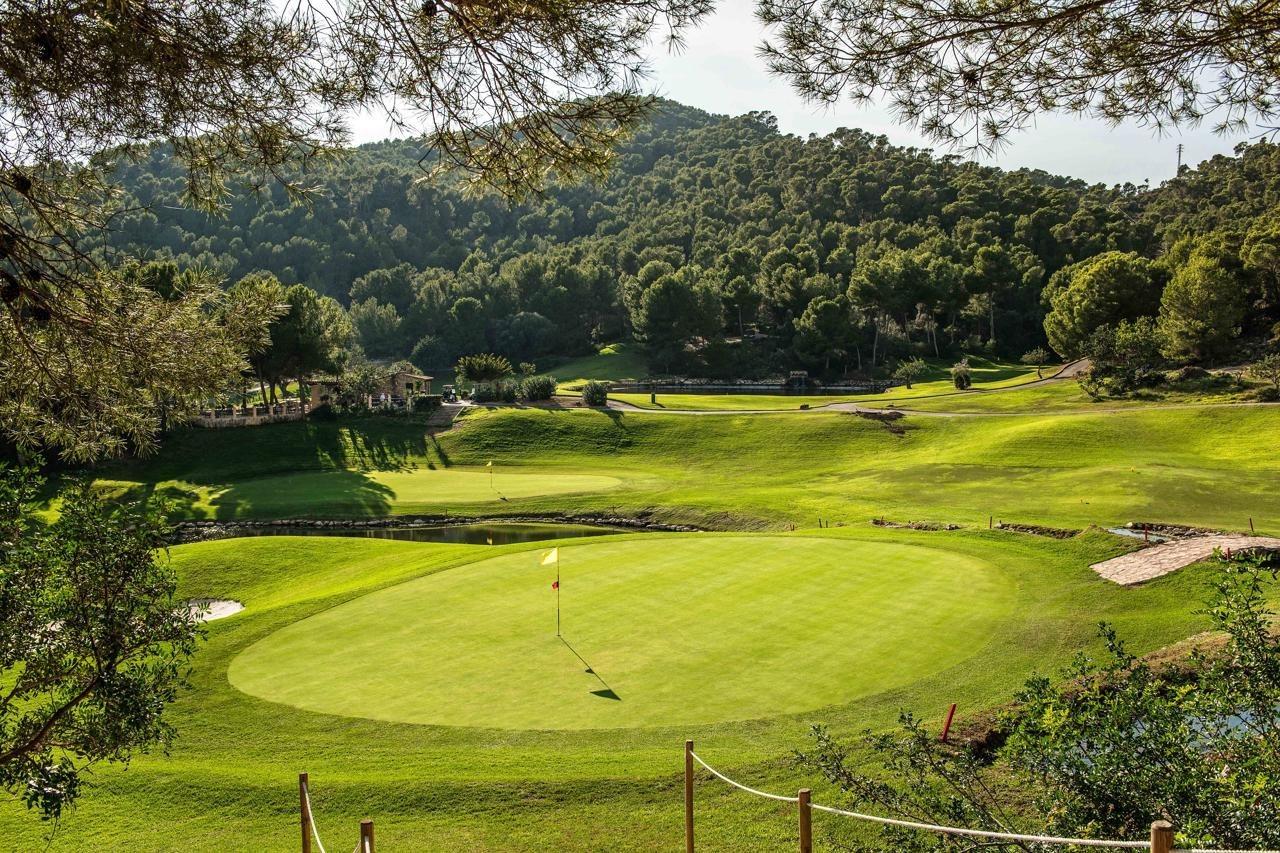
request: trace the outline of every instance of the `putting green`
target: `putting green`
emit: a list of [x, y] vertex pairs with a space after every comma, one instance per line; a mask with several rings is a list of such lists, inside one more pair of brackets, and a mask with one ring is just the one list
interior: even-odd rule
[[235, 687], [251, 695], [317, 712], [411, 723], [520, 729], [576, 729], [673, 725], [760, 718], [815, 709], [901, 686], [956, 664], [979, 651], [1011, 610], [1012, 584], [998, 568], [980, 559], [915, 546], [792, 536], [656, 536], [560, 546], [564, 643], [555, 637], [555, 568], [540, 566], [541, 549], [499, 556], [396, 585], [292, 624], [249, 647], [231, 662], [228, 677]]

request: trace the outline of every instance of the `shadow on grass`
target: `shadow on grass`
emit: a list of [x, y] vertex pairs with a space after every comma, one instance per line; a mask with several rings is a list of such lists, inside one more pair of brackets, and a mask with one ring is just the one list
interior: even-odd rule
[[239, 481], [227, 485], [210, 500], [216, 519], [223, 520], [239, 518], [305, 516], [354, 518], [381, 518], [390, 515], [395, 492], [387, 485], [374, 481], [365, 472], [349, 470], [303, 472], [296, 476], [280, 476]]
[[586, 667], [585, 672], [591, 675], [603, 686], [602, 689], [589, 691], [592, 695], [616, 701], [622, 701], [621, 698], [592, 666], [563, 636], [558, 636], [561, 641], [582, 663]]
[[[128, 488], [111, 494], [111, 499], [164, 501], [169, 505], [168, 517], [175, 519], [203, 517], [205, 508], [200, 506], [207, 490], [215, 518], [304, 516], [366, 518], [390, 515], [393, 490], [367, 477], [367, 472], [407, 472], [419, 467], [451, 466], [448, 456], [420, 419], [372, 416], [303, 421], [219, 430], [188, 428], [164, 436], [159, 454], [145, 459], [133, 459], [103, 466], [92, 472], [100, 478], [136, 482]], [[50, 497], [62, 483], [49, 485]]]

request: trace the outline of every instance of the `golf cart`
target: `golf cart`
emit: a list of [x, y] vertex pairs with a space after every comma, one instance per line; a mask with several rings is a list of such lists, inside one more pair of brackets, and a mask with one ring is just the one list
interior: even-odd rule
[[458, 396], [454, 385], [443, 385], [442, 394], [443, 401], [447, 403], [454, 403], [458, 402]]

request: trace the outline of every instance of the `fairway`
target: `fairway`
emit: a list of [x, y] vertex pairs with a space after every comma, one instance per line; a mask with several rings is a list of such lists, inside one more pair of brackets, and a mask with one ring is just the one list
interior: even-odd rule
[[313, 711], [388, 721], [513, 729], [573, 729], [660, 726], [750, 719], [809, 711], [901, 686], [946, 669], [980, 652], [1011, 609], [1013, 590], [1000, 569], [981, 559], [915, 546], [813, 538], [708, 535], [597, 542], [560, 547], [564, 641], [555, 637], [555, 568], [540, 566], [541, 549], [487, 559], [375, 592], [285, 627], [248, 648], [229, 666], [231, 685], [251, 695]]

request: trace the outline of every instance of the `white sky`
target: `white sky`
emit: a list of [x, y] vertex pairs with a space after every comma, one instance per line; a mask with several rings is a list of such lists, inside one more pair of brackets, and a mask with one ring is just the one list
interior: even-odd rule
[[[895, 145], [933, 147], [908, 127], [895, 123], [886, 109], [843, 103], [833, 107], [807, 104], [785, 82], [769, 75], [755, 51], [765, 32], [753, 16], [753, 0], [720, 0], [715, 13], [685, 35], [686, 48], [676, 56], [661, 46], [653, 47], [651, 87], [657, 94], [710, 112], [734, 115], [762, 109], [777, 115], [780, 131], [802, 135], [827, 133], [839, 127], [855, 127], [887, 136]], [[1011, 137], [1009, 147], [984, 162], [1007, 168], [1031, 167], [1108, 184], [1149, 180], [1154, 185], [1174, 176], [1177, 143], [1185, 145], [1184, 162], [1194, 165], [1218, 153], [1228, 154], [1248, 134], [1222, 138], [1206, 127], [1186, 129], [1162, 137], [1131, 123], [1113, 129], [1102, 121], [1046, 113], [1035, 127]], [[377, 117], [357, 116], [351, 122], [357, 144], [387, 137], [385, 124]]]

